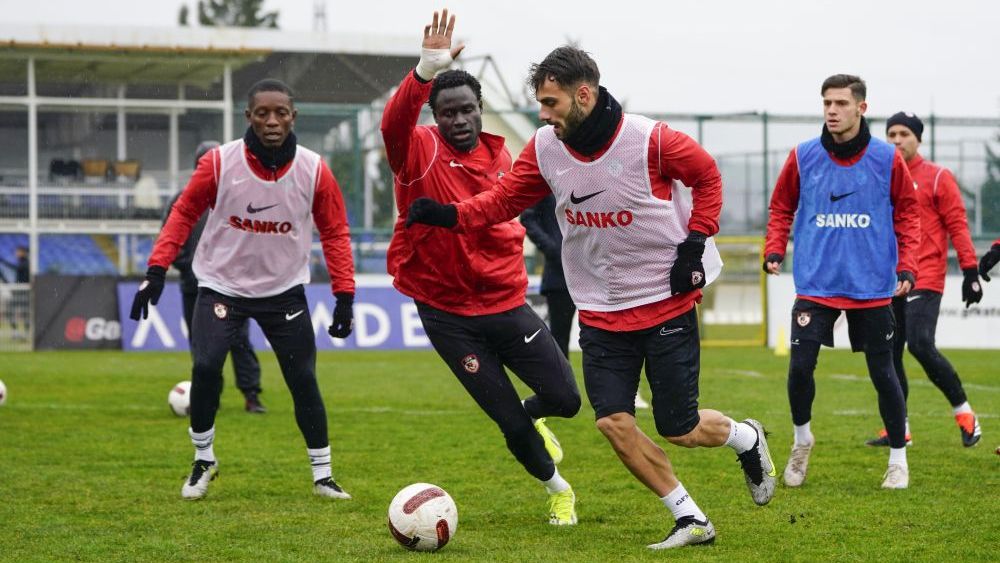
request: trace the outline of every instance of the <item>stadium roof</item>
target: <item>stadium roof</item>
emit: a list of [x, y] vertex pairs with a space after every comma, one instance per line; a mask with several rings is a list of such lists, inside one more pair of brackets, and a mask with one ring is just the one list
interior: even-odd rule
[[242, 92], [259, 78], [272, 77], [284, 80], [292, 86], [301, 101], [336, 103], [365, 103], [380, 96], [396, 84], [416, 60], [416, 38], [375, 34], [296, 32], [267, 29], [189, 27], [133, 27], [18, 25], [0, 23], [0, 82], [20, 81], [25, 75], [24, 59], [34, 57], [39, 82], [72, 84], [107, 83], [156, 86], [181, 83], [205, 89], [211, 98], [221, 93], [221, 68], [227, 64], [232, 68], [234, 92]]

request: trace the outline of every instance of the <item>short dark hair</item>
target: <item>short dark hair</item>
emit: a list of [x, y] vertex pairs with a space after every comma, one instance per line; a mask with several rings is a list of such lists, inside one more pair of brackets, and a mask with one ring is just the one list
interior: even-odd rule
[[435, 111], [435, 105], [439, 94], [442, 90], [464, 86], [468, 86], [473, 92], [477, 100], [481, 106], [482, 101], [481, 84], [476, 78], [466, 71], [459, 69], [454, 69], [443, 72], [436, 76], [433, 81], [429, 97], [428, 104], [432, 111]]
[[287, 95], [291, 104], [294, 106], [294, 95], [292, 90], [287, 84], [280, 80], [271, 78], [265, 78], [252, 85], [248, 91], [247, 96], [247, 108], [252, 107], [255, 95], [261, 92], [281, 92]]
[[821, 89], [821, 95], [824, 95], [827, 90], [831, 88], [850, 88], [853, 96], [857, 101], [864, 101], [866, 98], [866, 83], [859, 76], [846, 74], [836, 74], [827, 78], [823, 83]]
[[600, 72], [596, 63], [587, 52], [572, 46], [566, 45], [557, 48], [548, 54], [541, 63], [532, 64], [529, 70], [529, 77], [527, 83], [537, 92], [545, 82], [550, 77], [564, 89], [567, 90], [583, 81], [594, 86], [600, 86]]

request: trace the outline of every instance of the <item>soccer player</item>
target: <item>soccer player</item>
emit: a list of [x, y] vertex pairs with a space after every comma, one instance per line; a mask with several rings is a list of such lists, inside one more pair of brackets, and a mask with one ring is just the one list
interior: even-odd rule
[[[524, 228], [511, 219], [480, 232], [463, 234], [443, 232], [423, 226], [405, 229], [410, 202], [424, 195], [447, 201], [463, 201], [486, 189], [510, 170], [511, 158], [502, 138], [482, 131], [481, 85], [472, 75], [460, 70], [445, 71], [464, 46], [452, 46], [451, 40], [456, 18], [445, 10], [425, 28], [420, 61], [386, 105], [381, 126], [389, 163], [394, 173], [399, 215], [387, 255], [388, 270], [398, 291], [413, 298], [430, 343], [483, 411], [498, 425], [512, 454], [549, 493], [549, 523], [568, 526], [576, 523], [575, 493], [556, 468], [563, 455], [560, 445], [544, 422], [547, 416], [572, 417], [579, 411], [581, 400], [572, 370], [545, 324], [525, 301], [527, 278], [523, 256]], [[521, 401], [504, 367], [519, 377], [535, 394]], [[423, 104], [429, 103], [436, 126], [417, 126]]]
[[[245, 412], [264, 414], [266, 409], [259, 399], [261, 378], [260, 365], [249, 338], [249, 322], [246, 322], [238, 333], [238, 338], [230, 349], [230, 353], [237, 386], [244, 395]], [[198, 291], [198, 281], [191, 268], [196, 249], [208, 217], [206, 212], [199, 219], [191, 231], [190, 235], [181, 248], [172, 265], [179, 271], [184, 319], [188, 328], [189, 345], [192, 339], [193, 314]], [[196, 148], [194, 164], [196, 169], [200, 158], [220, 144], [216, 141], [204, 141]], [[163, 221], [165, 225], [174, 204], [183, 192], [177, 192], [167, 206]]]
[[878, 393], [879, 409], [888, 434], [889, 462], [881, 487], [900, 490], [908, 487], [908, 468], [905, 449], [905, 426], [906, 408], [900, 384], [893, 371], [892, 344], [895, 330], [890, 299], [904, 295], [913, 287], [920, 233], [920, 218], [913, 183], [902, 156], [888, 143], [872, 137], [863, 115], [867, 108], [865, 82], [854, 75], [839, 74], [828, 77], [821, 86], [825, 123], [820, 137], [802, 143], [792, 150], [779, 176], [771, 199], [763, 268], [766, 273], [777, 275], [784, 260], [789, 231], [796, 216], [793, 273], [797, 296], [792, 312], [788, 393], [794, 427], [794, 444], [783, 478], [788, 487], [802, 486], [814, 440], [810, 425], [815, 390], [814, 373], [821, 345], [833, 346], [833, 324], [842, 311], [846, 311], [852, 350], [864, 352], [870, 377]]
[[185, 499], [201, 499], [219, 470], [214, 451], [215, 417], [222, 388], [222, 370], [225, 358], [249, 318], [256, 320], [273, 348], [294, 403], [296, 421], [305, 440], [312, 470], [315, 495], [337, 499], [351, 498], [332, 478], [326, 413], [315, 375], [316, 353], [315, 338], [303, 285], [309, 282], [309, 259], [314, 222], [322, 243], [336, 304], [329, 336], [346, 339], [353, 326], [354, 271], [347, 220], [339, 185], [320, 155], [298, 144], [292, 129], [296, 115], [292, 91], [281, 81], [266, 78], [250, 87], [245, 115], [249, 125], [243, 137], [212, 150], [200, 160], [191, 180], [176, 203], [150, 255], [148, 272], [134, 299], [130, 315], [134, 320], [147, 317], [149, 303], [156, 304], [163, 289], [165, 272], [201, 215], [211, 208], [192, 266], [200, 285], [191, 329], [194, 361], [192, 372], [190, 436], [195, 448], [195, 459], [180, 492]]
[[[965, 208], [957, 182], [949, 170], [923, 158], [918, 152], [923, 130], [923, 122], [913, 113], [898, 112], [889, 118], [886, 125], [887, 140], [895, 145], [905, 160], [915, 186], [920, 212], [921, 240], [918, 252], [917, 279], [915, 287], [905, 296], [894, 296], [892, 303], [896, 324], [893, 347], [894, 366], [901, 385], [904, 401], [908, 398], [908, 385], [902, 358], [905, 345], [918, 361], [930, 379], [943, 393], [951, 405], [964, 447], [971, 447], [980, 440], [981, 430], [956, 371], [935, 346], [935, 335], [947, 268], [948, 237], [956, 250], [963, 275], [962, 298], [968, 307], [982, 299], [983, 293], [978, 275], [975, 249], [970, 235]], [[884, 427], [876, 437], [865, 442], [871, 446], [889, 446], [888, 435]], [[911, 445], [910, 427], [907, 419], [905, 443]]]
[[[688, 136], [641, 116], [625, 113], [609, 91], [601, 86], [598, 66], [586, 52], [569, 46], [555, 49], [541, 63], [532, 66], [529, 82], [540, 105], [538, 119], [547, 123], [529, 141], [511, 170], [494, 187], [470, 200], [445, 204], [424, 197], [411, 203], [408, 224], [426, 223], [468, 233], [511, 219], [552, 192], [556, 198], [556, 213], [563, 236], [562, 261], [569, 291], [579, 311], [585, 387], [599, 428], [629, 471], [658, 497], [673, 514], [674, 525], [662, 541], [647, 546], [654, 550], [714, 541], [715, 528], [678, 479], [664, 450], [637, 427], [633, 402], [644, 365], [652, 393], [651, 401], [657, 432], [672, 444], [687, 447], [731, 446], [737, 453], [754, 503], [765, 505], [774, 494], [775, 472], [761, 424], [752, 418], [737, 423], [718, 411], [698, 408], [700, 345], [695, 304], [702, 298], [701, 288], [721, 272], [721, 261], [710, 236], [717, 232], [722, 202], [722, 179], [713, 158]], [[675, 178], [692, 187], [693, 206], [680, 197]]]

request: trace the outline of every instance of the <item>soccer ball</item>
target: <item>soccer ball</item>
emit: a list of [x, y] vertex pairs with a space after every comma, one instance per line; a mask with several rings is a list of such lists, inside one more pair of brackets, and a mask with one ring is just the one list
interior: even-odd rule
[[172, 388], [168, 395], [168, 404], [171, 410], [176, 416], [183, 417], [189, 416], [190, 412], [190, 393], [191, 381], [181, 381]]
[[7, 400], [7, 389], [5, 385], [1, 379], [0, 382], [0, 406], [5, 405]]
[[388, 525], [390, 533], [397, 542], [405, 548], [417, 551], [435, 551], [445, 546], [456, 531], [458, 519], [457, 507], [449, 494], [436, 485], [425, 483], [415, 483], [404, 488], [396, 494], [388, 509]]

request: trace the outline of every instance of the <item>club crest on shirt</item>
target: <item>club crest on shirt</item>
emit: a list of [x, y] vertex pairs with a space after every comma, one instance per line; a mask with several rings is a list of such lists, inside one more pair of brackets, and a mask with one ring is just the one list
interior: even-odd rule
[[214, 303], [214, 312], [218, 319], [225, 319], [228, 313], [227, 307], [222, 303]]
[[697, 271], [693, 271], [691, 275], [692, 285], [697, 287], [703, 280], [703, 274]]
[[797, 313], [796, 321], [800, 327], [806, 327], [811, 321], [811, 313], [803, 311]]
[[498, 170], [497, 175], [498, 180], [503, 178], [505, 174], [503, 171], [499, 171]]
[[466, 372], [473, 374], [478, 373], [480, 365], [478, 358], [475, 354], [469, 354], [462, 359], [462, 365]]

